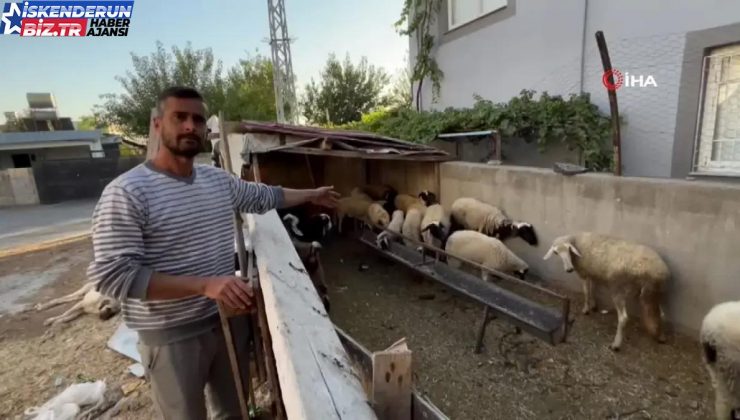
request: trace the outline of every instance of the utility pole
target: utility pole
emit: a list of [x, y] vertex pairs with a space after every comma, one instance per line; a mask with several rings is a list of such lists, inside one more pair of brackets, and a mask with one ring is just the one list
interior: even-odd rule
[[267, 0], [270, 32], [270, 40], [273, 68], [273, 75], [278, 123], [296, 124], [297, 104], [294, 83], [290, 45], [290, 39], [288, 35], [287, 23], [284, 0]]

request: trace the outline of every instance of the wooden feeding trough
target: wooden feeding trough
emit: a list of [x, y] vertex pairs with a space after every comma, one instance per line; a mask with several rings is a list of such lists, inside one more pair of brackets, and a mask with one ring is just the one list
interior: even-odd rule
[[[360, 242], [389, 259], [416, 272], [425, 277], [438, 282], [458, 293], [483, 305], [483, 314], [476, 339], [475, 352], [481, 353], [486, 327], [491, 320], [500, 318], [535, 337], [554, 345], [565, 341], [568, 332], [570, 301], [567, 297], [500, 272], [486, 268], [474, 262], [458, 257], [452, 256], [474, 269], [488, 271], [495, 282], [485, 282], [477, 276], [451, 267], [439, 261], [441, 256], [447, 257], [451, 255], [443, 250], [407, 237], [403, 238], [414, 245], [409, 246], [399, 242], [392, 242], [386, 251], [376, 244], [376, 234], [367, 230], [359, 238]], [[547, 305], [496, 284], [502, 281], [512, 283], [530, 294], [536, 294], [550, 301], [553, 305]], [[389, 233], [395, 236], [400, 236], [385, 229]], [[418, 252], [420, 247], [425, 252]], [[427, 254], [435, 256], [430, 258]]]

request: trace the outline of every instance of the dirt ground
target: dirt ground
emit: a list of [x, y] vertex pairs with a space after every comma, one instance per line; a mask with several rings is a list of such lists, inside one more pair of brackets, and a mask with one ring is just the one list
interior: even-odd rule
[[[84, 316], [63, 327], [49, 329], [43, 326], [43, 321], [48, 317], [57, 315], [69, 308], [72, 304], [65, 304], [40, 312], [34, 311], [0, 315], [0, 419], [25, 418], [21, 415], [29, 407], [41, 405], [73, 383], [98, 380], [105, 380], [108, 389], [116, 389], [125, 384], [136, 383], [140, 381], [128, 372], [127, 368], [133, 361], [107, 348], [106, 343], [120, 322], [120, 315], [105, 322], [90, 316]], [[21, 275], [30, 279], [46, 276], [53, 272], [55, 278], [21, 303], [33, 304], [72, 292], [79, 288], [86, 280], [85, 272], [92, 255], [90, 241], [83, 241], [54, 249], [0, 260], [0, 282], [7, 281]], [[154, 414], [149, 397], [147, 384], [143, 383], [132, 395], [132, 404], [117, 419], [151, 419]]]
[[[582, 316], [577, 309], [567, 343], [551, 346], [526, 334], [514, 335], [514, 327], [499, 320], [489, 323], [482, 353], [478, 355], [473, 353], [476, 331], [482, 315], [481, 307], [382, 258], [361, 244], [349, 240], [340, 240], [327, 247], [322, 254], [322, 262], [330, 289], [333, 321], [372, 351], [386, 348], [401, 337], [406, 337], [413, 354], [416, 387], [452, 419], [710, 419], [712, 414], [713, 396], [708, 377], [701, 362], [698, 343], [692, 338], [670, 333], [667, 344], [657, 344], [646, 336], [635, 319], [631, 319], [621, 352], [615, 354], [607, 348], [615, 333], [616, 317], [613, 311]], [[580, 308], [580, 295], [568, 293], [574, 308]], [[364, 271], [360, 269], [362, 263], [370, 267]]]
[[[496, 320], [489, 325], [482, 355], [472, 353], [481, 308], [383, 259], [354, 241], [339, 240], [325, 249], [322, 258], [332, 298], [332, 320], [371, 350], [382, 349], [405, 336], [413, 353], [416, 386], [452, 419], [710, 419], [713, 390], [701, 363], [696, 340], [671, 333], [668, 344], [659, 345], [647, 338], [632, 320], [621, 352], [616, 354], [607, 349], [616, 325], [613, 312], [585, 317], [578, 312], [567, 343], [553, 347], [527, 335], [514, 335], [512, 326]], [[104, 346], [120, 321], [118, 316], [106, 322], [86, 315], [70, 325], [47, 332], [42, 320], [68, 309], [68, 304], [39, 313], [33, 312], [0, 315], [0, 418], [19, 418], [26, 408], [44, 403], [70, 384], [86, 380], [104, 379], [110, 389], [138, 381], [126, 369], [133, 362]], [[22, 273], [33, 278], [54, 273], [54, 279], [19, 302], [34, 304], [75, 290], [83, 284], [91, 250], [89, 242], [85, 241], [52, 250], [0, 260], [0, 284]], [[145, 383], [134, 394], [133, 404], [118, 419], [149, 419], [155, 416]], [[577, 309], [581, 297], [571, 295]], [[359, 270], [360, 264], [368, 264], [369, 270]]]

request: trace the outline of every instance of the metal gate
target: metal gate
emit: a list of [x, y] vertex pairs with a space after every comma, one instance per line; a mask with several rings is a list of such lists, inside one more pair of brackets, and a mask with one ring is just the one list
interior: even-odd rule
[[98, 198], [106, 185], [116, 177], [144, 161], [144, 157], [132, 157], [130, 158], [98, 158], [51, 160], [38, 161], [33, 164], [33, 171], [40, 202], [46, 204], [69, 200], [92, 198]]

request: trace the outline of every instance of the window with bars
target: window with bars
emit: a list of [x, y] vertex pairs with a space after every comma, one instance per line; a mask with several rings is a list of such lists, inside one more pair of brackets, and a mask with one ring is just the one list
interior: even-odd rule
[[704, 58], [703, 88], [699, 116], [699, 126], [697, 134], [697, 146], [695, 150], [695, 172], [704, 173], [740, 176], [740, 44], [713, 49], [710, 55]]
[[507, 0], [448, 0], [448, 29], [450, 30], [463, 25], [480, 17], [505, 7], [507, 4]]

